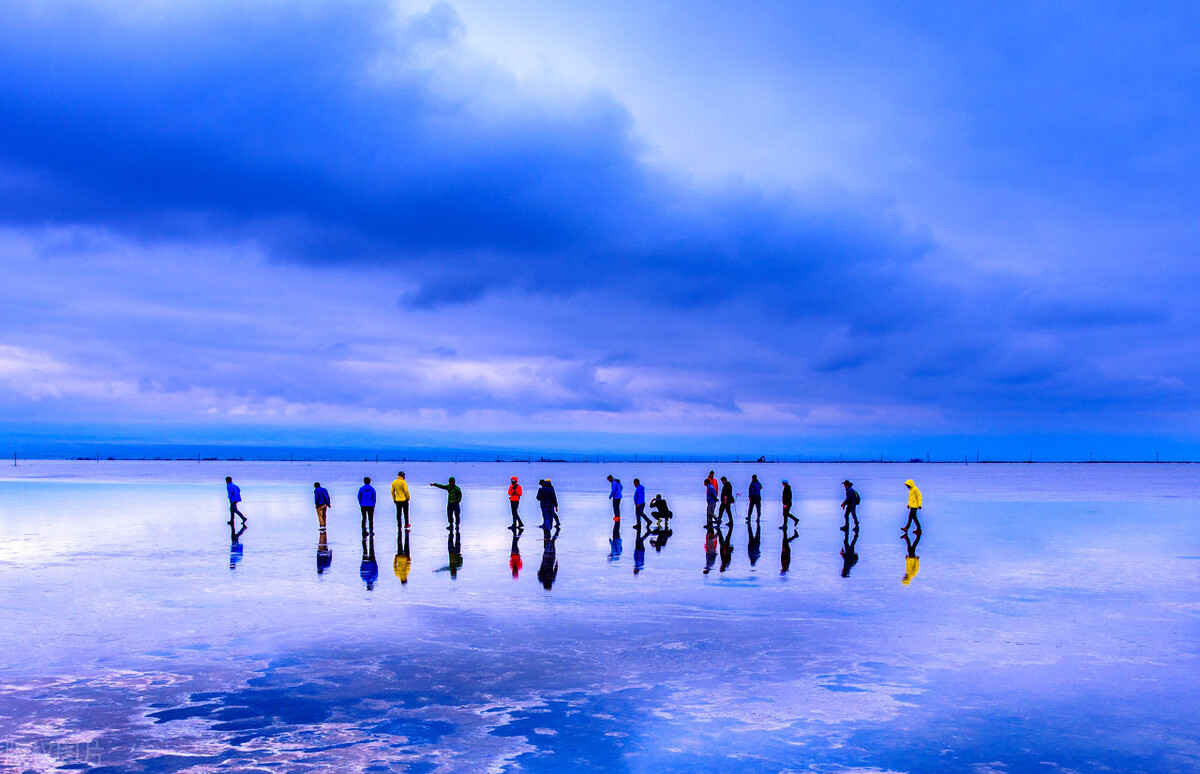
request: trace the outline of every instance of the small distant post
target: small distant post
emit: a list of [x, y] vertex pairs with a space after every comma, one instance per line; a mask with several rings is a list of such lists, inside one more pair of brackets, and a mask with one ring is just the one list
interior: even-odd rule
[[14, 461], [13, 464], [15, 468], [17, 465], [17, 455], [14, 451], [13, 458]]

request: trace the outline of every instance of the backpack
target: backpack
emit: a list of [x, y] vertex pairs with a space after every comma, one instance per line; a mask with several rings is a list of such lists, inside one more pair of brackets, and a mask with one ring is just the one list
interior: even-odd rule
[[861, 503], [861, 497], [857, 491], [858, 490], [853, 490], [853, 501], [855, 506]]

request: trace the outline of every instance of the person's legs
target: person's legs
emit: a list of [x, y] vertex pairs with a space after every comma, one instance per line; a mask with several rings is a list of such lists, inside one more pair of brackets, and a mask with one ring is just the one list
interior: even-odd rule
[[761, 497], [751, 497], [747, 516], [748, 520], [755, 512], [757, 508], [757, 517], [761, 518]]
[[239, 517], [244, 521], [246, 517], [242, 514], [238, 508], [238, 502], [231, 502], [230, 505], [231, 522], [235, 515]]
[[510, 500], [510, 505], [513, 524], [519, 528], [523, 526], [523, 522], [520, 518], [518, 510], [519, 505], [519, 501], [514, 501]]
[[854, 528], [857, 530], [859, 527], [859, 522], [857, 518], [856, 512], [856, 508], [852, 507], [848, 509], [847, 518], [847, 526], [849, 523], [849, 519], [853, 517], [854, 524]]
[[707, 505], [707, 512], [706, 510], [707, 521], [711, 523], [714, 519], [715, 515], [715, 508], [716, 504], [710, 501]]
[[375, 506], [367, 506], [367, 512], [369, 524], [369, 533], [373, 536], [373, 521]]
[[409, 511], [410, 500], [405, 500], [400, 502], [400, 510], [403, 515], [403, 524], [405, 529], [410, 528]]
[[456, 503], [450, 506], [451, 515], [454, 523], [457, 526], [461, 521], [461, 508], [459, 503]]
[[612, 498], [612, 506], [615, 520], [620, 518], [620, 508], [621, 500], [617, 498]]
[[360, 506], [361, 520], [361, 531], [365, 536], [367, 532], [367, 506]]
[[401, 501], [394, 501], [395, 504], [397, 525], [398, 529], [402, 527], [402, 513], [403, 509]]
[[316, 507], [320, 529], [326, 529], [326, 515], [328, 507], [329, 506], [321, 505]]
[[921, 529], [919, 520], [917, 517], [917, 508], [910, 508], [909, 511], [908, 519], [903, 529], [903, 531], [907, 532], [910, 525], [915, 523], [918, 533]]

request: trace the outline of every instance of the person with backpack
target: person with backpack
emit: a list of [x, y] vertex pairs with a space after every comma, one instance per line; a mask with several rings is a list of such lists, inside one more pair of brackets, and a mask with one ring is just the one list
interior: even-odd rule
[[845, 480], [843, 484], [845, 491], [845, 497], [840, 506], [844, 509], [845, 524], [843, 530], [848, 531], [851, 517], [853, 517], [855, 531], [859, 531], [859, 523], [856, 513], [856, 507], [861, 502], [861, 498], [849, 480]]
[[755, 513], [756, 508], [758, 517], [761, 518], [761, 503], [762, 485], [756, 475], [752, 475], [752, 479], [748, 487], [749, 505], [747, 516], [747, 521], [751, 520], [751, 515]]

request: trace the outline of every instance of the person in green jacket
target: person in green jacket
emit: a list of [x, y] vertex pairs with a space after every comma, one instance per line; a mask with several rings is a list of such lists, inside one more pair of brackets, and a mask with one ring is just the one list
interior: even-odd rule
[[447, 491], [448, 500], [447, 505], [448, 529], [453, 529], [454, 526], [460, 522], [461, 512], [462, 491], [456, 484], [454, 477], [449, 477], [447, 484], [434, 483], [430, 483], [430, 486], [440, 488]]

